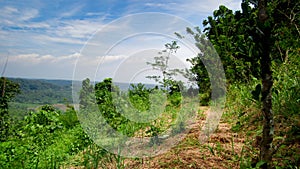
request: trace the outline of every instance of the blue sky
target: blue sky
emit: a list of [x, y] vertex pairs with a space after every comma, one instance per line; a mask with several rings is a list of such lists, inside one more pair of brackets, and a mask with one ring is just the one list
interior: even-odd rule
[[[0, 70], [3, 76], [11, 77], [34, 78], [59, 79], [72, 79], [75, 66], [78, 58], [81, 57], [81, 53], [89, 39], [93, 38], [97, 32], [110, 23], [119, 18], [137, 13], [152, 12], [167, 13], [181, 18], [196, 26], [201, 26], [203, 19], [212, 14], [213, 10], [217, 9], [219, 5], [224, 5], [234, 10], [240, 9], [241, 0], [187, 0], [183, 1], [175, 0], [155, 1], [145, 0], [84, 0], [80, 1], [72, 0], [54, 0], [50, 1], [44, 0], [26, 0], [20, 1], [0, 0], [0, 39], [1, 43], [0, 48]], [[111, 64], [117, 64], [116, 60], [119, 60], [126, 57], [120, 53], [105, 58], [110, 61], [106, 63], [107, 68]], [[123, 49], [131, 48], [138, 51], [137, 44], [141, 42], [132, 40], [126, 44], [131, 44], [131, 47], [125, 45]], [[103, 69], [100, 73], [104, 76], [109, 76], [107, 72], [111, 72], [113, 70]], [[110, 36], [104, 36], [108, 39], [101, 39], [101, 44], [109, 40]], [[145, 21], [139, 21], [142, 30]], [[127, 27], [126, 22], [122, 22], [122, 26]], [[7, 67], [4, 69], [8, 57]], [[160, 41], [166, 42], [160, 38]]]

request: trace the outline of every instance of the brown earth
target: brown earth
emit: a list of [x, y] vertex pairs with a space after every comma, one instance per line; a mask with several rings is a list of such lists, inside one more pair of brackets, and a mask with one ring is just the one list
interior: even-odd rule
[[[209, 139], [204, 143], [200, 143], [199, 137], [201, 134], [201, 128], [205, 121], [205, 116], [208, 108], [202, 107], [202, 111], [204, 111], [203, 116], [199, 116], [195, 123], [190, 126], [190, 131], [186, 136], [178, 145], [174, 147], [169, 151], [163, 154], [153, 157], [131, 159], [133, 158], [127, 158], [123, 161], [123, 165], [125, 169], [157, 169], [163, 168], [176, 169], [184, 169], [188, 168], [199, 169], [227, 169], [229, 168], [233, 169], [240, 168], [240, 162], [239, 158], [242, 153], [245, 140], [244, 137], [236, 133], [232, 132], [231, 125], [221, 120], [216, 131], [210, 135]], [[106, 162], [102, 163], [103, 168], [108, 169], [112, 169], [117, 168], [115, 160], [110, 162]], [[70, 167], [73, 169], [81, 168], [83, 167]]]
[[180, 144], [170, 150], [169, 152], [153, 157], [141, 159], [125, 159], [125, 168], [144, 168], [142, 169], [151, 168], [195, 168], [204, 169], [211, 168], [220, 169], [235, 168], [239, 168], [239, 162], [238, 158], [241, 153], [244, 143], [244, 139], [236, 133], [232, 133], [230, 124], [220, 121], [218, 128], [210, 137], [205, 143], [201, 144], [199, 140], [199, 137], [201, 133], [201, 128], [204, 122], [205, 118], [201, 117], [193, 124], [191, 129], [187, 135]]

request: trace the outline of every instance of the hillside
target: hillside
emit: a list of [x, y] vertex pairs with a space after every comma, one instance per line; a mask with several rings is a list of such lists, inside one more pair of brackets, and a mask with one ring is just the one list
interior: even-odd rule
[[21, 93], [17, 95], [14, 101], [18, 103], [22, 103], [41, 104], [51, 104], [71, 102], [71, 87], [72, 81], [62, 80], [52, 80], [32, 79], [10, 78], [13, 82], [18, 83], [20, 86]]

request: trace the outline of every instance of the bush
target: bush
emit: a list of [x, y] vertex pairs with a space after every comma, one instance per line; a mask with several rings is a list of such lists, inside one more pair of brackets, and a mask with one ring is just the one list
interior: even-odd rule
[[74, 107], [69, 107], [66, 111], [66, 112], [60, 115], [60, 121], [62, 122], [63, 126], [64, 126], [69, 129], [70, 128], [71, 128], [79, 124], [79, 121], [75, 110]]

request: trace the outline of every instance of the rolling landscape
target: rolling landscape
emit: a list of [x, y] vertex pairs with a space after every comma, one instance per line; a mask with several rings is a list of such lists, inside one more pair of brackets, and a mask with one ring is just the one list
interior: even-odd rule
[[12, 100], [10, 104], [11, 104], [10, 109], [11, 115], [17, 118], [22, 118], [25, 114], [19, 113], [25, 110], [29, 110], [38, 108], [40, 106], [48, 104], [49, 105], [60, 105], [58, 104], [66, 105], [72, 103], [72, 80], [56, 80], [34, 79], [9, 78], [12, 82], [19, 84], [20, 88], [20, 93]]
[[[1, 63], [0, 94], [0, 169], [7, 169], [185, 169], [300, 169], [300, 2], [288, 0], [276, 0], [270, 1], [260, 0], [204, 1], [176, 1], [163, 3], [156, 1], [146, 3], [137, 1], [101, 2], [95, 1], [71, 3], [38, 0], [33, 3], [0, 1], [0, 24], [0, 40], [9, 40], [0, 47], [0, 54], [8, 56], [0, 58]], [[189, 23], [178, 16], [184, 17], [191, 21], [197, 20], [199, 26], [191, 27]], [[114, 80], [131, 80], [135, 83], [115, 83]], [[82, 81], [60, 80], [54, 79], [68, 79], [73, 72], [73, 79], [82, 79]], [[94, 82], [89, 77], [99, 77], [99, 81]], [[95, 27], [104, 29], [95, 32]], [[177, 27], [185, 30], [173, 31]], [[145, 81], [135, 82], [142, 77]], [[187, 49], [196, 51], [193, 55]], [[34, 8], [24, 8], [33, 4]], [[84, 45], [79, 52], [74, 52]], [[14, 38], [10, 34], [19, 35]], [[188, 65], [188, 69], [181, 66]]]

